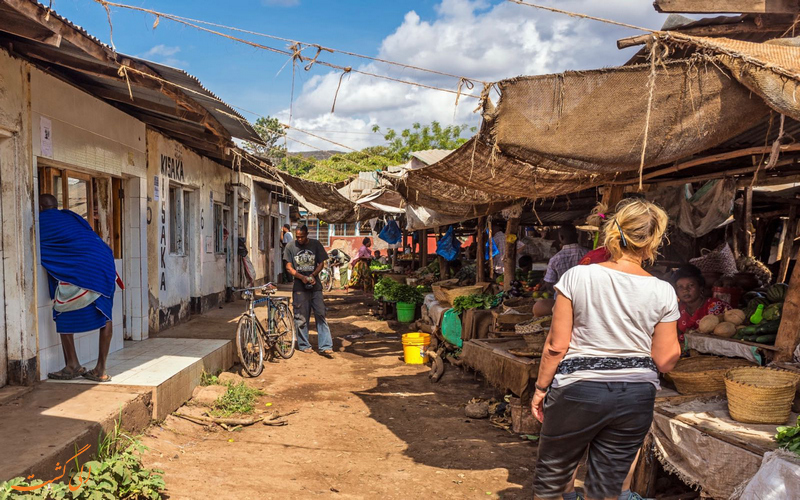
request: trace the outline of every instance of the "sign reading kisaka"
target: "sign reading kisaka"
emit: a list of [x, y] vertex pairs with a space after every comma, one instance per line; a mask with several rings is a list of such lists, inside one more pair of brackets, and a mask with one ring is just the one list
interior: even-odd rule
[[184, 173], [183, 162], [181, 158], [175, 158], [161, 154], [161, 174], [167, 176], [171, 179], [179, 181], [184, 181]]

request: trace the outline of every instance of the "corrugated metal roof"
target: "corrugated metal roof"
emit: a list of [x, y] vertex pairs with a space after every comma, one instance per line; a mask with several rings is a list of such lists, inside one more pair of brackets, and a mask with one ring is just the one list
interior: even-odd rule
[[133, 56], [124, 56], [133, 60], [138, 61], [152, 68], [164, 79], [182, 88], [192, 90], [186, 94], [201, 105], [208, 111], [230, 132], [231, 136], [239, 139], [261, 143], [263, 141], [249, 122], [231, 106], [226, 103], [211, 91], [204, 87], [198, 78], [183, 70]]
[[427, 165], [431, 165], [441, 160], [450, 154], [453, 150], [436, 149], [427, 150], [417, 151], [410, 154], [412, 157], [417, 159]]
[[[35, 0], [24, 0], [20, 3], [0, 2], [0, 40], [6, 41], [6, 49], [43, 70], [126, 112], [204, 155], [230, 166], [232, 158], [227, 149], [235, 145], [230, 139], [235, 138], [257, 142], [262, 141], [251, 125], [236, 111], [203, 86], [197, 78], [182, 70], [116, 52], [84, 29], [48, 8]], [[117, 74], [122, 62], [156, 78], [130, 72], [128, 81]], [[48, 41], [56, 32], [60, 37], [57, 42]]]

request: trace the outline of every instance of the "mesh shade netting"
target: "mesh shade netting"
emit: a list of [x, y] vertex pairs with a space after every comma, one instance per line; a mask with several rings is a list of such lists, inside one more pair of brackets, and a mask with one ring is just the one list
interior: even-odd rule
[[297, 177], [275, 169], [275, 174], [279, 177], [290, 192], [307, 211], [322, 220], [329, 223], [343, 223], [367, 220], [378, 216], [379, 212], [356, 204], [339, 191], [342, 185], [313, 181]]
[[644, 168], [672, 162], [713, 147], [746, 131], [770, 112], [764, 102], [710, 61], [682, 60], [645, 65], [512, 79], [499, 82], [501, 97], [494, 116], [490, 116], [491, 132], [502, 152], [542, 168], [589, 173], [612, 173], [639, 170], [651, 87], [649, 81], [652, 68], [655, 72]]

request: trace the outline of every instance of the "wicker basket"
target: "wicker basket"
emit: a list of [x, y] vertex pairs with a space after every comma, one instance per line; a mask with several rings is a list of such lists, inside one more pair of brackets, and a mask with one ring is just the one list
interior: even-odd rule
[[800, 375], [789, 371], [760, 367], [731, 368], [724, 377], [730, 415], [734, 420], [745, 423], [766, 424], [785, 424], [789, 418], [797, 386], [800, 381]]
[[752, 362], [742, 359], [711, 356], [695, 356], [679, 360], [675, 368], [666, 375], [672, 380], [680, 394], [694, 394], [710, 392], [720, 392], [725, 390], [724, 376], [727, 370], [737, 367], [752, 366]]
[[542, 331], [544, 332], [525, 334], [523, 337], [529, 349], [531, 349], [538, 352], [542, 352], [547, 336], [547, 331]]
[[437, 284], [432, 287], [436, 300], [442, 303], [453, 304], [453, 302], [457, 297], [483, 293], [487, 289], [490, 284], [488, 283], [479, 283], [475, 285], [460, 287], [449, 287]]

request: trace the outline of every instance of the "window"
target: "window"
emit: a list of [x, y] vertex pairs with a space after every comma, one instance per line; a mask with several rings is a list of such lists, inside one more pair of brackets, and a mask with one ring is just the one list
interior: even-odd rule
[[183, 209], [184, 225], [183, 223], [184, 231], [184, 254], [189, 254], [190, 250], [190, 236], [189, 238], [190, 231], [190, 227], [191, 203], [191, 192], [184, 189], [183, 194]]
[[223, 233], [224, 229], [223, 222], [223, 214], [222, 205], [216, 202], [214, 205], [214, 250], [216, 254], [224, 253], [224, 237]]
[[261, 252], [266, 251], [266, 241], [267, 237], [266, 230], [267, 225], [265, 216], [258, 216], [258, 247]]
[[[122, 259], [123, 196], [122, 180], [105, 176], [95, 176], [62, 168], [45, 166], [39, 169], [39, 194], [51, 194], [56, 197], [59, 209], [69, 209], [84, 218], [92, 228], [112, 249], [116, 259]], [[47, 163], [42, 159], [40, 163]]]
[[357, 236], [357, 224], [351, 224], [334, 224], [332, 236]]
[[368, 236], [372, 234], [370, 223], [365, 221], [366, 222], [363, 222], [359, 223], [359, 234], [363, 236]]
[[183, 254], [184, 226], [183, 221], [181, 189], [174, 187], [169, 187], [169, 194], [168, 206], [169, 214], [169, 232], [170, 254]]

